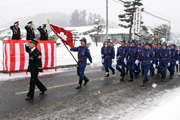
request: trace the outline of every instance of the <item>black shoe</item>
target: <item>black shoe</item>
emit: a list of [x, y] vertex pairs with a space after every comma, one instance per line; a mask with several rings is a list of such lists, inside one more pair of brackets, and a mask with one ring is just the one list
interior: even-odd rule
[[123, 77], [119, 80], [122, 82], [124, 82], [124, 78]]
[[113, 76], [115, 74], [115, 70], [113, 70], [112, 73]]
[[109, 77], [109, 73], [107, 74], [106, 75], [105, 77]]
[[130, 75], [130, 80], [128, 80], [128, 82], [132, 82], [133, 80], [133, 75]]
[[121, 76], [122, 76], [120, 80], [122, 83], [124, 80], [125, 73], [122, 73]]
[[81, 87], [81, 85], [79, 85], [75, 88], [78, 89], [82, 88]]
[[165, 82], [165, 75], [162, 75], [161, 82]]
[[86, 86], [86, 85], [89, 81], [89, 79], [84, 81], [86, 82], [82, 85]]
[[28, 96], [26, 96], [28, 97], [24, 100], [30, 100], [34, 98]]
[[142, 82], [141, 87], [144, 87], [145, 85], [145, 83], [143, 83]]
[[154, 76], [154, 72], [153, 71], [151, 75]]
[[46, 92], [44, 91], [42, 91], [41, 90], [40, 95], [42, 95]]

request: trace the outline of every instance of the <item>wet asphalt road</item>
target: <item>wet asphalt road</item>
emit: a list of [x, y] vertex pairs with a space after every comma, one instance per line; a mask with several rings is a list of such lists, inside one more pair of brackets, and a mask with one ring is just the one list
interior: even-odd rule
[[[86, 119], [90, 120], [103, 119], [101, 120], [117, 119], [121, 119], [130, 113], [143, 108], [141, 107], [149, 104], [165, 93], [166, 93], [166, 90], [170, 90], [180, 86], [180, 81], [178, 76], [176, 73], [173, 80], [170, 80], [168, 75], [166, 78], [166, 82], [162, 83], [160, 81], [160, 76], [155, 75], [154, 77], [149, 76], [149, 83], [144, 87], [139, 86], [142, 82], [142, 76], [136, 79], [132, 83], [128, 83], [129, 76], [125, 76], [125, 82], [119, 82], [120, 77], [118, 71], [113, 77], [111, 74], [109, 78], [104, 78], [105, 73], [102, 69], [102, 67], [96, 67], [94, 68], [87, 68], [85, 74], [90, 80], [87, 86], [83, 87], [79, 90], [74, 89], [76, 88], [78, 81], [78, 77], [76, 74], [76, 69], [71, 70], [61, 73], [57, 73], [50, 75], [40, 76], [39, 78], [42, 83], [49, 89], [44, 95], [39, 95], [39, 90], [36, 88], [34, 99], [29, 101], [25, 101], [26, 96], [28, 89], [29, 78], [16, 80], [12, 81], [8, 81], [0, 82], [0, 119], [47, 119], [78, 120]], [[157, 83], [157, 88], [152, 88], [152, 83]], [[113, 113], [114, 117], [110, 117]]]

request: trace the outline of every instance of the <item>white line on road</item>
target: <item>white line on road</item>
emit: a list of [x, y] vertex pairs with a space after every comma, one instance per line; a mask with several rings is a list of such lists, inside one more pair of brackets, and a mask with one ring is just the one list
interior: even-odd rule
[[[46, 88], [49, 89], [47, 90], [58, 88], [72, 85], [77, 84], [77, 81], [76, 83], [72, 83], [61, 85], [54, 86]], [[17, 95], [24, 94], [28, 93], [28, 91], [24, 91], [15, 93]], [[99, 80], [105, 77], [102, 77], [100, 78], [91, 79], [90, 82], [93, 81]], [[110, 77], [114, 77], [116, 75], [112, 75], [112, 76], [107, 77], [109, 78]], [[35, 89], [35, 91], [39, 91], [39, 89]]]

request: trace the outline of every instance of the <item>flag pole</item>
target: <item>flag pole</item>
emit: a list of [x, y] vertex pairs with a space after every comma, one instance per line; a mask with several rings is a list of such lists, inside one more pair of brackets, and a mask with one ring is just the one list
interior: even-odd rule
[[[68, 48], [66, 44], [61, 40], [66, 48], [69, 52], [77, 64], [78, 64], [78, 62], [74, 56]], [[47, 19], [45, 20], [49, 23], [47, 24], [51, 24], [49, 22], [49, 19]]]

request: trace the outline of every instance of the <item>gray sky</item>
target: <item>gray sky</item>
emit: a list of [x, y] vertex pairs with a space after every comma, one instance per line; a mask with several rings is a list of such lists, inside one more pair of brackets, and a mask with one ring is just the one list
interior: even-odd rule
[[[48, 12], [59, 12], [71, 14], [75, 9], [83, 10], [84, 8], [87, 12], [98, 13], [105, 18], [106, 4], [106, 0], [30, 0], [32, 1], [26, 0], [0, 0], [0, 25], [4, 24], [16, 18], [25, 17], [41, 13]], [[176, 33], [180, 33], [179, 31], [180, 25], [179, 23], [180, 19], [180, 14], [178, 14], [180, 10], [179, 4], [180, 2], [179, 0], [142, 0], [143, 3], [146, 11], [148, 11], [152, 13], [160, 16], [167, 19], [171, 20], [171, 22], [172, 32]], [[118, 0], [109, 0], [109, 20], [112, 21], [119, 23], [118, 17], [118, 14], [122, 14], [124, 12], [123, 10], [124, 8], [122, 4], [118, 3]], [[158, 19], [144, 13], [143, 14], [143, 20], [145, 25], [153, 27], [164, 23], [168, 23], [164, 21]], [[44, 24], [45, 20], [41, 22]]]

